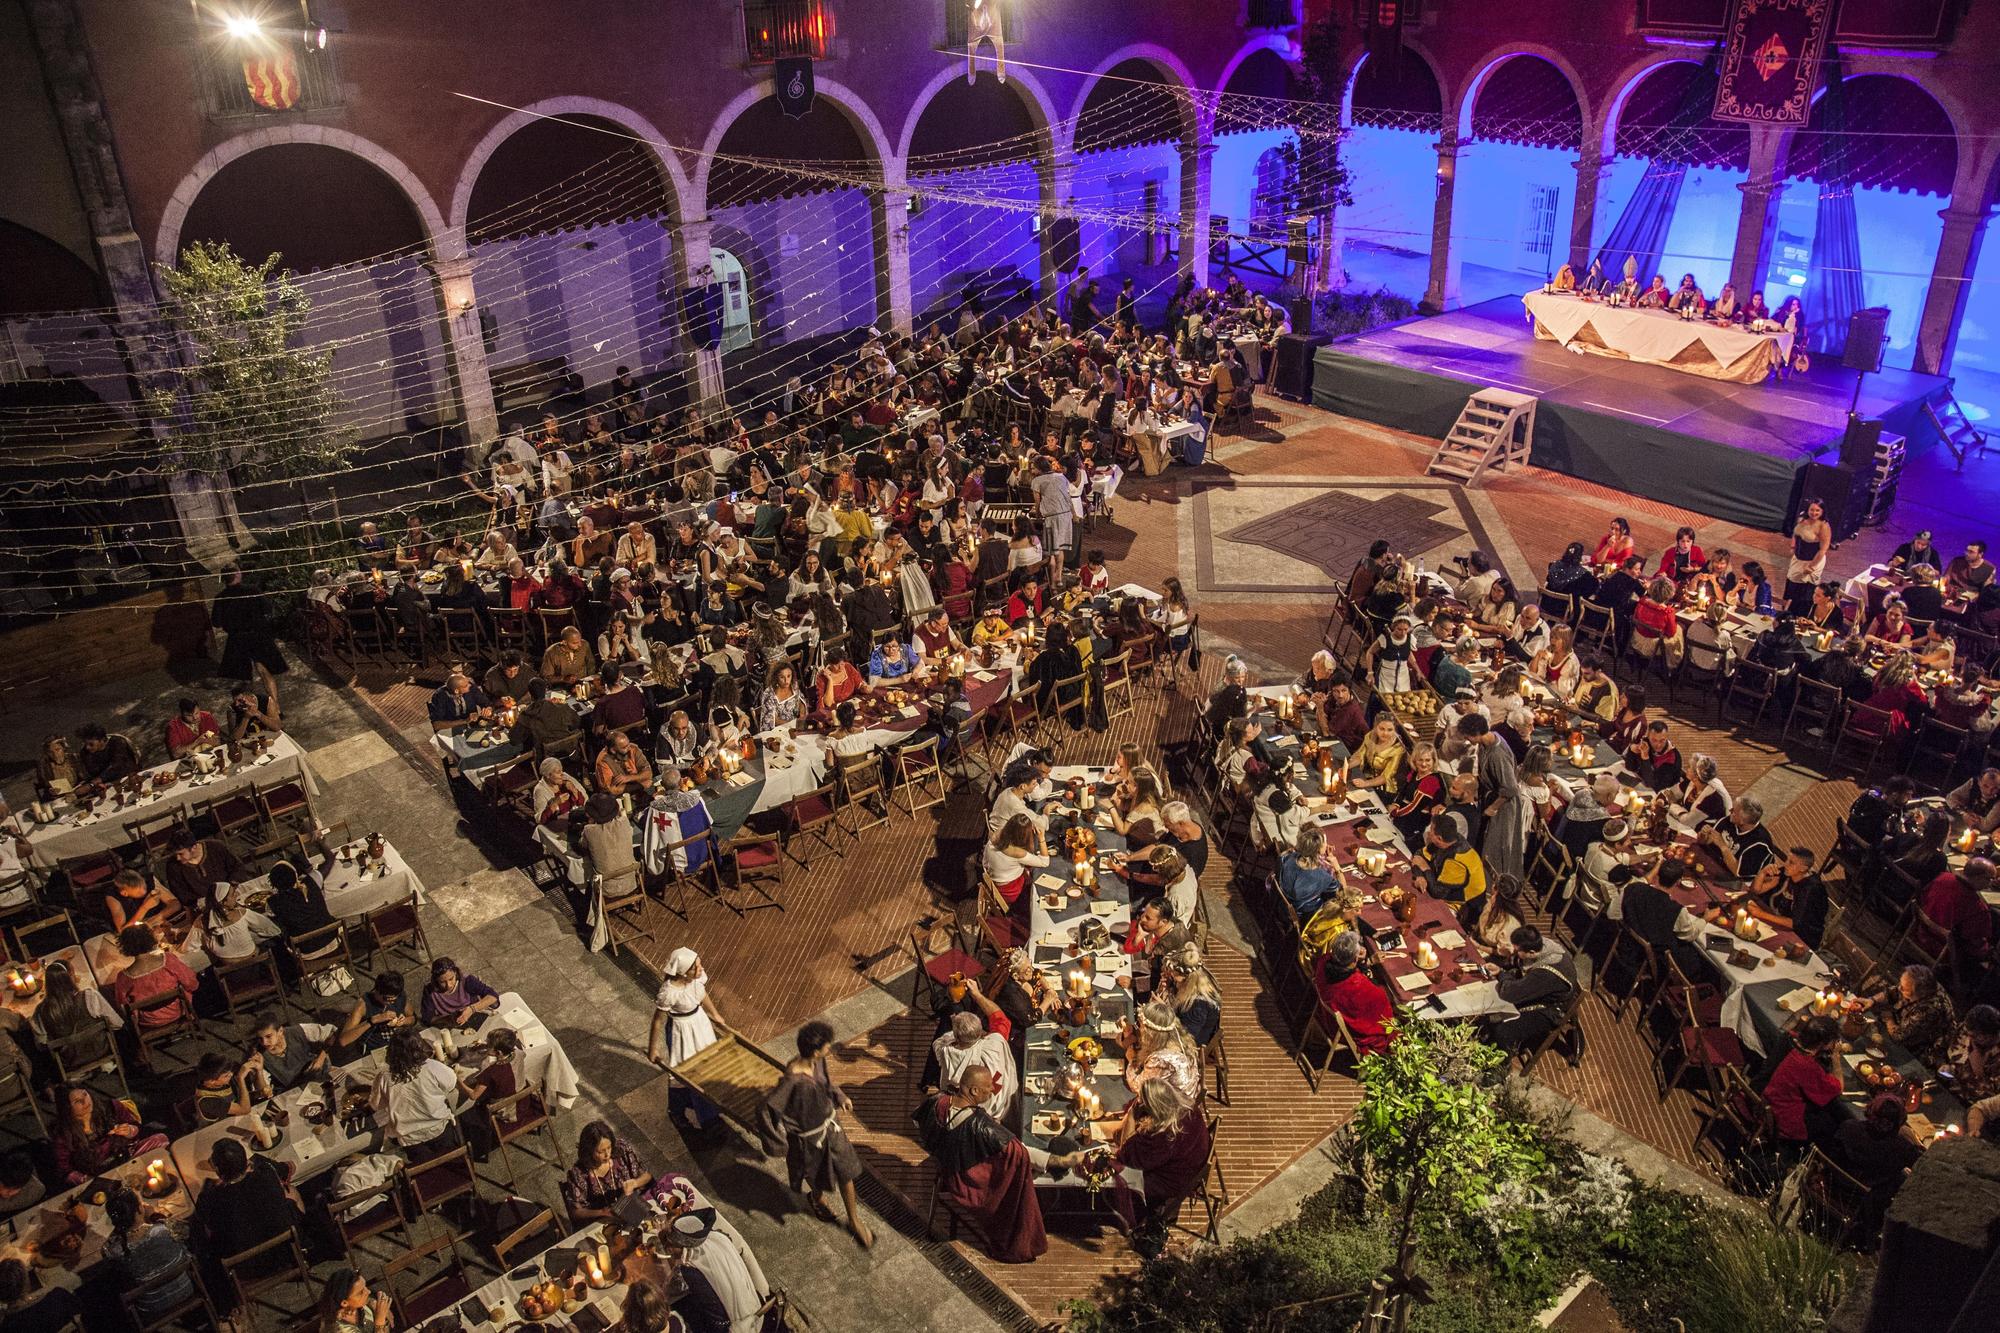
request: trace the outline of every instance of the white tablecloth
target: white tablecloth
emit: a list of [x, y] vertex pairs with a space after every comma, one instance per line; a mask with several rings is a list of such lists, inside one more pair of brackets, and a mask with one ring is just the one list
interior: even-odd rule
[[[291, 1166], [297, 1179], [315, 1177], [367, 1148], [375, 1136], [373, 1122], [359, 1135], [347, 1135], [341, 1127], [337, 1111], [328, 1124], [316, 1127], [307, 1122], [300, 1108], [324, 1100], [321, 1083], [315, 1080], [272, 1099], [290, 1114], [289, 1123], [276, 1133], [275, 1147], [262, 1153], [281, 1166]], [[540, 1082], [553, 1112], [573, 1106], [579, 1092], [576, 1074], [565, 1052], [517, 994], [502, 992], [495, 1017], [487, 1020], [513, 1029], [521, 1037], [523, 1048], [512, 1060], [518, 1088]], [[228, 1135], [256, 1151], [251, 1116], [228, 1117], [176, 1140], [170, 1147], [175, 1169], [197, 1195], [202, 1184], [215, 1178], [210, 1159], [214, 1143]], [[371, 1087], [384, 1065], [384, 1053], [377, 1051], [336, 1069], [336, 1083], [344, 1089], [350, 1079], [359, 1087]], [[483, 1055], [478, 1062], [459, 1065], [460, 1076], [469, 1077], [486, 1063]], [[454, 1029], [454, 1038], [462, 1047], [477, 1038], [463, 1029]], [[426, 1034], [436, 1043], [437, 1032], [426, 1029]]]
[[[1548, 337], [1566, 347], [1658, 365], [1706, 377], [1754, 383], [1791, 356], [1793, 335], [1786, 332], [1754, 333], [1735, 325], [1720, 326], [1705, 320], [1686, 320], [1660, 310], [1610, 306], [1571, 295], [1531, 291], [1522, 298], [1536, 325], [1537, 336]], [[1595, 332], [1595, 341], [1579, 338], [1587, 328]]]
[[[337, 918], [352, 919], [402, 900], [414, 892], [419, 903], [427, 900], [425, 887], [394, 846], [384, 841], [384, 861], [379, 868], [364, 872], [358, 859], [344, 863], [337, 860], [325, 876], [324, 894], [329, 912]], [[357, 853], [366, 845], [362, 843], [354, 846]]]
[[[567, 1286], [577, 1266], [566, 1256], [587, 1245], [594, 1246], [603, 1238], [605, 1223], [599, 1222], [578, 1230], [474, 1291], [470, 1301], [485, 1309], [501, 1308], [505, 1313], [498, 1325], [483, 1319], [463, 1325], [472, 1333], [485, 1333], [503, 1327], [519, 1327], [520, 1309], [518, 1299], [531, 1285], [551, 1278]], [[609, 1324], [617, 1324], [627, 1292], [626, 1284], [615, 1281], [602, 1289], [587, 1292], [583, 1307], [568, 1309], [555, 1323], [555, 1327], [586, 1327], [576, 1319], [587, 1307]], [[768, 1300], [769, 1282], [755, 1254], [732, 1222], [718, 1211], [714, 1231], [734, 1245], [760, 1298]], [[671, 1183], [690, 1209], [713, 1208], [713, 1203], [688, 1179], [674, 1175]]]
[[[28, 834], [36, 866], [49, 869], [62, 859], [107, 851], [131, 843], [126, 823], [158, 818], [178, 809], [192, 818], [198, 805], [257, 784], [266, 787], [297, 778], [310, 796], [318, 794], [318, 783], [306, 759], [304, 750], [286, 734], [277, 735], [265, 755], [228, 773], [199, 778], [183, 778], [170, 789], [142, 802], [90, 816], [79, 816], [66, 800], [58, 807], [59, 819], [53, 824], [39, 826]], [[156, 774], [176, 767], [171, 763], [147, 771]]]

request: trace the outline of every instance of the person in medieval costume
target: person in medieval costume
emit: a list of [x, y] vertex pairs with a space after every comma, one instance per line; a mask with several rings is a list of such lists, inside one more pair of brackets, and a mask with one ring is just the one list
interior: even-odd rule
[[1011, 1263], [1029, 1263], [1047, 1251], [1047, 1238], [1034, 1186], [1035, 1172], [1048, 1169], [1049, 1154], [1024, 1144], [981, 1107], [993, 1094], [992, 1072], [977, 1064], [967, 1069], [954, 1090], [931, 1097], [913, 1115], [919, 1141], [931, 1158], [938, 1177], [937, 1188], [949, 1203], [969, 1215], [986, 1239], [992, 1258]]
[[821, 1194], [839, 1192], [846, 1207], [849, 1228], [864, 1249], [872, 1247], [873, 1236], [861, 1214], [854, 1185], [863, 1168], [839, 1118], [839, 1112], [852, 1106], [849, 1097], [835, 1085], [828, 1070], [825, 1052], [832, 1042], [832, 1027], [816, 1020], [803, 1026], [797, 1038], [798, 1057], [788, 1063], [783, 1077], [761, 1105], [758, 1115], [758, 1134], [766, 1154], [784, 1153], [791, 1187], [805, 1194], [813, 1213], [825, 1222], [834, 1218]]

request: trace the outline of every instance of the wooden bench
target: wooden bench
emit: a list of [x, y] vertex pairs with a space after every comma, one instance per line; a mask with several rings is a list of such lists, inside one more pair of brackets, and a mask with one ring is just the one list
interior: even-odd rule
[[489, 373], [496, 409], [503, 411], [522, 405], [537, 406], [556, 396], [564, 394], [581, 394], [583, 387], [581, 379], [571, 368], [566, 357], [559, 356], [492, 368]]

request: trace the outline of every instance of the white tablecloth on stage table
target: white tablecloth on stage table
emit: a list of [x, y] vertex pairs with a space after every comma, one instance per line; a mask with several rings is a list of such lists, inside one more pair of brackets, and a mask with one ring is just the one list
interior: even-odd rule
[[[1660, 310], [1610, 306], [1569, 295], [1531, 292], [1522, 299], [1536, 323], [1537, 331], [1562, 345], [1715, 378], [1753, 383], [1790, 357], [1794, 335], [1786, 332], [1754, 333], [1735, 325], [1719, 326], [1705, 320], [1686, 320]], [[1602, 348], [1576, 341], [1586, 326], [1594, 330]], [[1709, 359], [1686, 356], [1697, 343], [1705, 350]]]
[[[130, 822], [156, 819], [178, 810], [192, 818], [198, 805], [257, 784], [268, 787], [296, 778], [310, 795], [318, 795], [318, 784], [301, 747], [287, 735], [277, 734], [265, 755], [226, 774], [182, 779], [171, 788], [146, 801], [78, 820], [73, 807], [53, 824], [39, 826], [28, 834], [35, 865], [50, 869], [61, 859], [112, 850], [132, 842], [125, 826]], [[147, 771], [155, 774], [176, 767], [170, 763]]]

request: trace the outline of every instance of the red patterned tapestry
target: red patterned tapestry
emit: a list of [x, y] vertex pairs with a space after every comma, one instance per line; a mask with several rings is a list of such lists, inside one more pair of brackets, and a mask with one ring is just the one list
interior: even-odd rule
[[1820, 58], [1828, 37], [1834, 0], [1735, 0], [1728, 24], [1713, 115], [1718, 119], [1804, 126], [1809, 119]]

